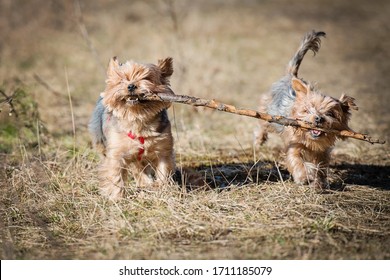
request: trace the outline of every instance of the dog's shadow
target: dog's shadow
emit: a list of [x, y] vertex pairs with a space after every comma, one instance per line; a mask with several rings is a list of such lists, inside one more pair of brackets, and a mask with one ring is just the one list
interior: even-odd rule
[[[274, 162], [268, 161], [260, 162], [236, 163], [212, 165], [202, 165], [192, 168], [191, 173], [196, 172], [201, 179], [211, 188], [220, 190], [248, 185], [259, 184], [267, 182], [274, 182], [291, 181], [291, 177], [288, 171], [283, 166], [277, 166]], [[386, 190], [390, 190], [390, 166], [386, 166], [359, 164], [351, 164], [343, 163], [339, 164], [331, 165], [329, 172], [330, 190], [337, 191], [343, 191], [346, 185], [355, 185], [366, 186]], [[179, 185], [183, 182], [179, 179]]]
[[371, 165], [365, 164], [358, 164], [340, 163], [342, 164], [332, 165], [331, 168], [331, 173], [335, 175], [341, 179], [345, 184], [367, 186], [380, 189], [386, 190], [390, 190], [390, 166]]
[[178, 185], [185, 183], [189, 189], [196, 189], [198, 184], [202, 186], [206, 184], [208, 188], [221, 190], [249, 185], [258, 184], [266, 182], [275, 182], [288, 180], [290, 176], [286, 170], [281, 169], [272, 162], [268, 162], [258, 162], [255, 164], [250, 162], [246, 163], [234, 163], [210, 165], [204, 165], [194, 166], [190, 168], [183, 168], [182, 172], [179, 171], [176, 176]]

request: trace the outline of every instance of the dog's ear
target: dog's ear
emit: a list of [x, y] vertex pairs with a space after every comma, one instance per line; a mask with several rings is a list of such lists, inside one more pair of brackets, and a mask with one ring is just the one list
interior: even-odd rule
[[296, 93], [297, 97], [302, 97], [306, 95], [310, 90], [310, 88], [306, 83], [301, 80], [297, 78], [293, 77], [291, 81], [291, 84], [293, 89]]
[[161, 72], [161, 77], [162, 81], [164, 84], [169, 82], [169, 79], [170, 77], [173, 73], [173, 58], [169, 57], [167, 58], [158, 60], [158, 67], [160, 68]]
[[344, 94], [342, 94], [339, 100], [340, 101], [343, 112], [347, 113], [351, 110], [349, 109], [358, 110], [358, 106], [355, 103], [355, 98], [348, 96]]
[[[351, 129], [348, 126], [348, 122], [350, 118], [351, 114], [350, 109], [357, 110], [359, 109], [355, 103], [355, 99], [352, 97], [342, 94], [339, 100], [343, 114], [341, 116], [341, 122], [344, 126], [344, 128], [342, 129], [349, 130]], [[338, 136], [339, 139], [345, 140], [346, 138], [347, 137]]]
[[119, 67], [119, 63], [116, 56], [114, 56], [114, 57], [110, 59], [107, 70], [107, 77], [110, 78], [116, 77], [118, 76], [117, 69]]

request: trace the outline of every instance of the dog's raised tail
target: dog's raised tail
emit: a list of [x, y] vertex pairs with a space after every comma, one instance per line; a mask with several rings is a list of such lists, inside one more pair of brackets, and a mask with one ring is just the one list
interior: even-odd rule
[[296, 77], [297, 77], [299, 68], [302, 61], [304, 57], [308, 50], [309, 50], [313, 51], [314, 55], [318, 52], [321, 45], [321, 37], [325, 37], [326, 33], [321, 31], [317, 32], [313, 30], [313, 31], [307, 33], [304, 37], [299, 48], [293, 57], [290, 61], [287, 70], [288, 74], [290, 74]]

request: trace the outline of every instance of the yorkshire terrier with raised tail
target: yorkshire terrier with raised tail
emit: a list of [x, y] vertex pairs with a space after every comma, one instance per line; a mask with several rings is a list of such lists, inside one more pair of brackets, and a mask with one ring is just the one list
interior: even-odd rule
[[171, 131], [171, 126], [167, 113], [170, 103], [157, 101], [144, 101], [137, 98], [140, 94], [153, 93], [163, 93], [174, 94], [170, 88], [170, 78], [173, 72], [173, 63], [172, 58], [160, 59], [157, 64], [142, 64], [132, 61], [128, 61], [122, 64], [114, 57], [109, 61], [105, 90], [101, 93], [89, 124], [89, 129], [95, 149], [102, 153], [102, 162], [99, 169], [100, 190], [103, 195], [114, 200], [123, 196], [126, 185], [128, 174], [132, 173], [137, 186], [171, 184], [175, 168], [174, 152], [173, 147], [174, 142]]
[[[260, 111], [266, 112], [272, 115], [277, 115], [309, 122], [326, 129], [343, 130], [349, 129], [348, 124], [351, 109], [358, 110], [354, 98], [344, 95], [338, 99], [322, 94], [311, 84], [298, 77], [298, 70], [305, 55], [310, 49], [315, 54], [320, 50], [321, 39], [326, 33], [312, 31], [305, 35], [298, 50], [290, 61], [287, 68], [287, 74], [277, 82], [272, 85], [270, 92], [261, 98]], [[337, 139], [343, 139], [343, 137], [331, 133], [313, 129], [309, 130], [294, 127], [268, 123], [260, 120], [259, 127], [255, 133], [256, 139], [259, 144], [263, 144], [267, 139], [268, 130], [280, 133], [284, 141], [286, 150], [286, 165], [288, 170], [292, 175], [295, 182], [299, 184], [309, 184], [320, 189], [328, 188], [327, 172], [330, 159], [330, 153]]]

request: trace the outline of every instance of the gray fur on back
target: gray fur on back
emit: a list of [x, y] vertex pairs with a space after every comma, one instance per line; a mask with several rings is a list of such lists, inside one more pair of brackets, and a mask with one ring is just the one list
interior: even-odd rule
[[[289, 117], [296, 97], [295, 91], [292, 88], [291, 82], [292, 76], [288, 75], [272, 85], [271, 90], [271, 94], [272, 98], [270, 103], [268, 104], [267, 109], [268, 113], [272, 115], [277, 115], [285, 117]], [[275, 129], [279, 132], [283, 131], [283, 126], [278, 124], [273, 124]]]
[[106, 138], [103, 131], [104, 120], [103, 116], [105, 111], [105, 107], [102, 103], [102, 99], [100, 96], [99, 98], [89, 123], [88, 127], [90, 132], [92, 136], [92, 140], [94, 144], [101, 144], [105, 146], [106, 142]]
[[[306, 33], [304, 37], [299, 48], [290, 61], [288, 65], [287, 71], [287, 75], [272, 85], [271, 90], [271, 102], [268, 104], [267, 109], [268, 113], [272, 115], [276, 115], [285, 117], [289, 117], [296, 97], [295, 91], [293, 89], [291, 83], [292, 78], [297, 76], [299, 68], [304, 57], [308, 50], [312, 50], [315, 55], [318, 52], [321, 44], [321, 37], [326, 36], [325, 32], [317, 32], [313, 30], [313, 31]], [[276, 124], [272, 124], [276, 130], [276, 131], [281, 132], [284, 128], [284, 126]]]

